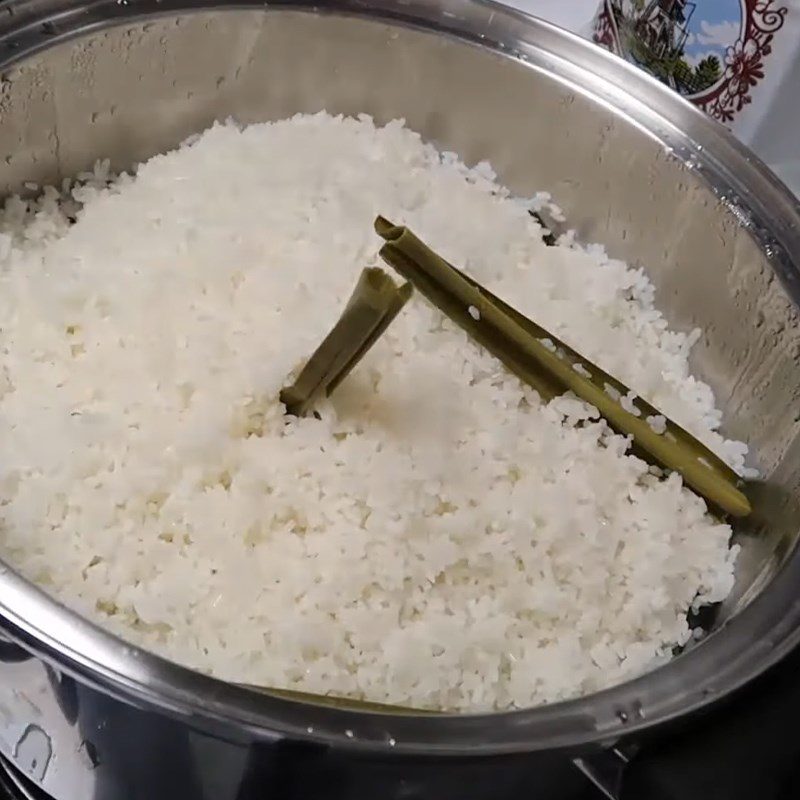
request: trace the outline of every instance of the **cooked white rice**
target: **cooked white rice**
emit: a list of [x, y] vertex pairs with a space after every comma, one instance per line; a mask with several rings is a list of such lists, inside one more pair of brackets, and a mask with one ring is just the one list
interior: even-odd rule
[[730, 528], [707, 515], [705, 504], [674, 475], [659, 480], [583, 401], [567, 396], [546, 404], [417, 296], [316, 418], [288, 419], [277, 394], [335, 321], [363, 266], [379, 263], [372, 221], [377, 213], [409, 226], [434, 247], [697, 435], [738, 469], [747, 448], [714, 432], [721, 420], [710, 389], [687, 372], [692, 336], [667, 330], [646, 275], [569, 236], [546, 248], [528, 202], [508, 196], [486, 163], [469, 170], [453, 154], [441, 154], [397, 121], [378, 129], [369, 118], [343, 119], [321, 114], [247, 127], [224, 123], [108, 185], [93, 179], [64, 196], [51, 189], [37, 205], [10, 201], [0, 225], [0, 511], [2, 556], [69, 605], [129, 640], [183, 663], [235, 681], [452, 710], [521, 707], [593, 691], [650, 669], [691, 637], [686, 610], [724, 598], [731, 588], [735, 550], [729, 547]]

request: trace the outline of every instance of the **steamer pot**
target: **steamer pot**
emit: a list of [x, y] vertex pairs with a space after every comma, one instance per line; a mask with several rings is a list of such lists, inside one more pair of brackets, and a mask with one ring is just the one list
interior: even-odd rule
[[692, 366], [715, 389], [726, 413], [728, 435], [747, 440], [765, 480], [751, 492], [757, 513], [736, 533], [742, 548], [734, 593], [707, 620], [712, 635], [665, 666], [630, 683], [581, 699], [514, 713], [401, 717], [341, 710], [273, 698], [203, 676], [136, 649], [71, 613], [2, 564], [0, 573], [0, 755], [31, 783], [58, 800], [164, 798], [478, 798], [533, 791], [555, 798], [573, 759], [589, 759], [720, 700], [768, 668], [800, 640], [800, 555], [796, 547], [800, 500], [800, 336], [796, 303], [800, 294], [800, 207], [764, 165], [719, 127], [659, 83], [576, 37], [501, 6], [479, 0], [287, 0], [275, 3], [189, 0], [25, 0], [0, 7], [0, 183], [5, 194], [75, 174], [105, 156], [120, 169], [169, 148], [214, 121], [231, 115], [244, 122], [281, 118], [299, 111], [369, 112], [382, 122], [397, 117], [468, 162], [490, 159], [504, 183], [519, 194], [550, 190], [584, 241], [602, 241], [613, 255], [647, 267], [672, 326], [705, 329]]

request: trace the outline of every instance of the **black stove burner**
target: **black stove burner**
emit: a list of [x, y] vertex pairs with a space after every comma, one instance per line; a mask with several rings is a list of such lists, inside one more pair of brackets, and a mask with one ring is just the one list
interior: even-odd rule
[[[0, 800], [53, 800], [34, 786], [0, 756]], [[596, 787], [579, 769], [569, 769], [568, 775], [558, 789], [558, 800], [607, 800], [608, 795]], [[550, 795], [534, 795], [542, 800], [550, 800]], [[377, 798], [355, 797], [352, 800], [377, 800]], [[200, 800], [200, 798], [181, 797], [177, 800]], [[93, 800], [90, 798], [76, 798], [67, 798], [67, 800]], [[465, 792], [464, 799], [469, 800], [469, 791]], [[294, 794], [289, 800], [300, 800]], [[276, 799], [285, 800], [278, 792]], [[119, 800], [130, 800], [129, 798], [120, 796]], [[248, 794], [247, 800], [251, 800], [253, 794]], [[416, 800], [416, 797], [409, 796], [409, 800]], [[504, 796], [497, 800], [507, 800]], [[270, 792], [266, 792], [269, 797], [273, 796]], [[516, 796], [508, 800], [517, 800]]]

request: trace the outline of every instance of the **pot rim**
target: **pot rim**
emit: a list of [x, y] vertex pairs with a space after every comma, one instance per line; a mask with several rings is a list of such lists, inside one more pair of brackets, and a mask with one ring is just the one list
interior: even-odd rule
[[[588, 696], [524, 710], [485, 714], [397, 716], [310, 705], [232, 685], [185, 668], [131, 645], [74, 613], [0, 562], [0, 628], [24, 648], [72, 676], [126, 702], [190, 720], [199, 727], [240, 732], [258, 740], [286, 737], [331, 744], [356, 752], [433, 756], [486, 755], [547, 750], [577, 751], [616, 743], [619, 739], [695, 711], [727, 695], [762, 673], [800, 641], [800, 548], [796, 548], [766, 590], [695, 649], [634, 680]], [[648, 75], [586, 41], [525, 14], [486, 0], [284, 0], [266, 6], [258, 0], [143, 0], [122, 5], [115, 0], [25, 0], [0, 22], [0, 70], [56, 44], [96, 30], [186, 13], [255, 10], [271, 13], [295, 12], [349, 16], [413, 28], [490, 50], [541, 71], [608, 106], [657, 140], [677, 158], [689, 162], [733, 210], [746, 209], [744, 220], [754, 237], [771, 253], [771, 263], [796, 305], [800, 297], [800, 206], [789, 191], [761, 162], [720, 125]]]

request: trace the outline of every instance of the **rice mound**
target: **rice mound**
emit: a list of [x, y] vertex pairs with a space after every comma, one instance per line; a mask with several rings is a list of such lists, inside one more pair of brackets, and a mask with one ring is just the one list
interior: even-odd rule
[[319, 114], [264, 125], [218, 124], [177, 149], [110, 181], [102, 168], [62, 191], [48, 188], [37, 202], [8, 201], [0, 223], [0, 555], [68, 605], [133, 643], [228, 680], [424, 707], [471, 710], [525, 707], [594, 691], [650, 670], [691, 638], [687, 610], [723, 599], [732, 587], [735, 554], [729, 526], [716, 521], [675, 473], [665, 478], [628, 452], [629, 440], [611, 431], [593, 408], [568, 394], [547, 404], [417, 295], [331, 400], [319, 405], [319, 418], [286, 418], [277, 393], [332, 326], [364, 265], [380, 264], [371, 220], [379, 213], [409, 226], [430, 245], [689, 429], [741, 472], [746, 446], [722, 439], [712, 391], [689, 374], [686, 357], [697, 335], [669, 331], [645, 274], [568, 235], [549, 248], [528, 209], [549, 200], [512, 198], [485, 163], [469, 169], [453, 154], [441, 154], [398, 121], [378, 128], [367, 115], [354, 119]]

